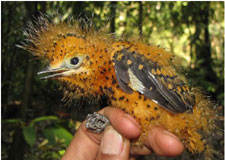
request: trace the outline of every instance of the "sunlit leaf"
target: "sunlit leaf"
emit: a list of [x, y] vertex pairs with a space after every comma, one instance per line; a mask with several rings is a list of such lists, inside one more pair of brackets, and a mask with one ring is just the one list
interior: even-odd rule
[[57, 152], [62, 156], [64, 155], [65, 151], [66, 150], [61, 150]]
[[42, 141], [38, 146], [38, 148], [40, 148], [46, 145], [47, 143], [48, 145], [48, 139], [46, 139]]

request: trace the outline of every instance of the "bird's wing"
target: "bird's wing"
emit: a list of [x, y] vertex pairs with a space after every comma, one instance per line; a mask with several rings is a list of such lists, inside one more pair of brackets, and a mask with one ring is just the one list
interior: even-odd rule
[[194, 97], [189, 90], [188, 86], [176, 75], [172, 76], [166, 74], [166, 70], [164, 66], [159, 66], [157, 63], [147, 59], [144, 55], [138, 54], [139, 53], [129, 51], [129, 49], [123, 49], [116, 52], [113, 57], [114, 66], [116, 75], [117, 81], [121, 89], [125, 92], [130, 94], [134, 91], [138, 91], [146, 97], [150, 99], [154, 102], [160, 105], [160, 106], [173, 113], [181, 113], [187, 110], [191, 110], [195, 102]]

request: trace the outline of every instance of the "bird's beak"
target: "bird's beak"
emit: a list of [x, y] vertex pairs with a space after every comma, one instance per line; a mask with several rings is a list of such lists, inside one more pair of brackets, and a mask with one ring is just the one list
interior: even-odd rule
[[55, 77], [58, 77], [63, 75], [66, 70], [67, 72], [67, 69], [65, 68], [58, 68], [52, 69], [49, 67], [48, 67], [43, 70], [37, 73], [39, 75], [45, 74], [49, 74], [51, 75], [44, 76], [39, 79], [47, 79]]

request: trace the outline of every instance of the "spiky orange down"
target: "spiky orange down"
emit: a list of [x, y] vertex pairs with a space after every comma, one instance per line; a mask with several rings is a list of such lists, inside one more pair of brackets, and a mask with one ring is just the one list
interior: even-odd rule
[[[89, 31], [80, 29], [77, 24], [70, 25], [63, 23], [56, 25], [50, 23], [46, 20], [41, 19], [43, 26], [38, 26], [31, 28], [31, 33], [26, 33], [29, 42], [22, 47], [32, 52], [36, 56], [43, 57], [44, 60], [48, 60], [50, 70], [56, 70], [62, 67], [66, 73], [53, 77], [66, 84], [65, 96], [72, 98], [79, 96], [84, 96], [98, 98], [102, 95], [106, 95], [110, 105], [122, 109], [132, 115], [140, 124], [142, 128], [142, 133], [139, 139], [133, 142], [133, 145], [143, 145], [143, 141], [146, 133], [153, 126], [159, 126], [167, 129], [179, 137], [190, 151], [195, 153], [204, 151], [207, 142], [204, 138], [208, 136], [214, 127], [214, 112], [210, 107], [210, 102], [196, 89], [190, 88], [187, 84], [185, 79], [177, 71], [173, 60], [174, 56], [162, 49], [155, 46], [145, 44], [139, 41], [117, 41], [103, 33], [90, 30]], [[166, 110], [156, 101], [146, 97], [145, 95], [139, 92], [140, 86], [135, 86], [135, 82], [138, 78], [134, 76], [134, 81], [126, 85], [132, 89], [132, 93], [127, 93], [118, 85], [118, 73], [115, 72], [115, 60], [120, 61], [124, 55], [122, 51], [123, 49], [132, 54], [133, 58], [140, 56], [140, 62], [128, 60], [125, 62], [128, 68], [134, 63], [139, 66], [135, 70], [140, 71], [149, 64], [156, 64], [158, 66], [148, 71], [155, 77], [158, 77], [158, 80], [168, 91], [175, 92], [181, 100], [191, 102], [189, 94], [196, 98], [192, 111], [188, 111], [179, 113], [173, 113]], [[79, 66], [72, 68], [70, 63], [73, 57], [83, 57], [82, 62]], [[153, 89], [150, 86], [149, 90]]]

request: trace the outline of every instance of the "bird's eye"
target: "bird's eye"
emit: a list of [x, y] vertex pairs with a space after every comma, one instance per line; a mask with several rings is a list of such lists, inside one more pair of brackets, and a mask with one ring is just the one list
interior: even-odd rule
[[70, 62], [72, 65], [77, 65], [79, 62], [79, 58], [77, 57], [75, 57], [71, 59]]
[[82, 63], [84, 59], [86, 56], [87, 55], [75, 55], [72, 57], [68, 57], [70, 58], [65, 57], [64, 63], [62, 64], [65, 68], [69, 68], [74, 69], [78, 68], [84, 63]]

